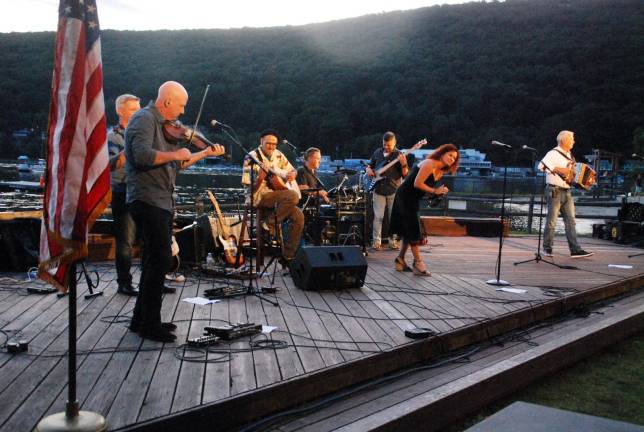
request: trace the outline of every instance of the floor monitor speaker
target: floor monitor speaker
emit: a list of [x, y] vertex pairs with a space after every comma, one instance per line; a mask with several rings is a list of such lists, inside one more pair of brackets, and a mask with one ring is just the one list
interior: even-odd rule
[[299, 249], [290, 267], [291, 275], [295, 285], [302, 289], [311, 290], [358, 288], [364, 284], [367, 270], [367, 263], [360, 248], [353, 246], [304, 246]]

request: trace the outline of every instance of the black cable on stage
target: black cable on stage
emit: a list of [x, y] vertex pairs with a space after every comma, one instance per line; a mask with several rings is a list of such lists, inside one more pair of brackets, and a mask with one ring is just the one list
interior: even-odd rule
[[[410, 321], [414, 320], [435, 321], [472, 319], [475, 320], [488, 320], [488, 317], [467, 317], [454, 315], [450, 317], [441, 318], [431, 317], [397, 318], [389, 318], [391, 317], [382, 318], [360, 315], [356, 315], [337, 312], [330, 310], [321, 309], [310, 306], [298, 305], [282, 300], [282, 303], [290, 306], [300, 308], [298, 309], [312, 310], [318, 312], [326, 313], [341, 317], [349, 318], [362, 319], [374, 321]], [[417, 307], [425, 308], [423, 306], [413, 305]], [[364, 299], [359, 301], [372, 301]], [[383, 299], [383, 301], [391, 301], [389, 300]], [[425, 309], [432, 312], [431, 309]]]
[[442, 360], [429, 365], [417, 367], [389, 375], [385, 377], [370, 381], [366, 383], [338, 393], [314, 403], [272, 415], [249, 425], [239, 430], [239, 432], [250, 432], [256, 430], [265, 430], [266, 427], [273, 424], [277, 420], [286, 417], [303, 414], [323, 407], [367, 389], [401, 378], [412, 373], [439, 367], [445, 364], [462, 359], [467, 358], [481, 349], [477, 347], [461, 355]]
[[322, 399], [322, 400], [301, 407], [278, 413], [260, 420], [240, 429], [240, 432], [250, 432], [256, 430], [262, 430], [269, 425], [273, 425], [276, 421], [280, 419], [310, 412], [328, 405], [359, 392], [400, 378], [406, 375], [422, 371], [439, 367], [449, 363], [466, 363], [470, 362], [470, 357], [483, 349], [496, 345], [502, 346], [508, 342], [515, 342], [524, 343], [532, 347], [540, 345], [533, 341], [531, 333], [542, 328], [546, 328], [576, 316], [572, 311], [559, 317], [553, 318], [524, 329], [518, 329], [505, 335], [497, 337], [491, 337], [487, 340], [483, 341], [464, 353], [441, 360], [430, 364], [409, 369], [381, 378], [373, 380], [353, 388]]

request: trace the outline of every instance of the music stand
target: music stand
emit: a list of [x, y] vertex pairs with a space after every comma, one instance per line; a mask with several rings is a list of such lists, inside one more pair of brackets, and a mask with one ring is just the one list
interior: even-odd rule
[[[250, 168], [250, 185], [249, 196], [250, 200], [249, 204], [250, 222], [248, 230], [250, 234], [249, 239], [252, 250], [252, 234], [254, 229], [257, 243], [255, 253], [256, 255], [259, 250], [259, 243], [261, 240], [257, 234], [258, 232], [255, 226], [255, 209], [253, 203], [254, 187], [255, 177], [253, 164], [257, 165], [259, 169], [263, 169], [262, 165], [254, 156], [250, 154], [242, 144], [225, 129], [225, 125], [221, 123], [216, 123], [222, 125], [221, 129], [232, 142], [239, 147], [242, 152], [248, 157]], [[253, 284], [253, 281], [257, 281], [259, 274], [253, 272], [253, 258], [251, 253], [248, 258], [248, 277], [249, 283], [246, 292], [247, 295], [252, 295], [277, 307], [279, 303], [263, 296], [258, 283]], [[258, 260], [259, 256], [254, 258]], [[239, 245], [240, 249], [243, 246]]]
[[[543, 211], [544, 201], [544, 197], [546, 182], [546, 174], [544, 170], [544, 172], [540, 197], [539, 225], [538, 234], [538, 241], [536, 253], [534, 258], [518, 262], [514, 262], [514, 265], [518, 265], [534, 261], [534, 262], [538, 263], [543, 261], [544, 262], [562, 269], [578, 269], [574, 266], [562, 265], [558, 264], [553, 261], [546, 260], [542, 257], [541, 252], [542, 228]], [[535, 181], [533, 188], [533, 196], [535, 195], [536, 183]], [[552, 172], [548, 167], [543, 164], [545, 170]], [[535, 161], [533, 157], [533, 166]]]

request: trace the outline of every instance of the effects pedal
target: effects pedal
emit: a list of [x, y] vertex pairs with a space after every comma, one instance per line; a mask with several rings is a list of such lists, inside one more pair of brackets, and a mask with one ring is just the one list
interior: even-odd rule
[[43, 287], [45, 288], [37, 287], [28, 287], [27, 290], [29, 293], [36, 294], [49, 294], [57, 292], [56, 288], [50, 287]]
[[216, 327], [204, 327], [204, 334], [215, 335], [225, 340], [230, 340], [245, 336], [255, 335], [262, 331], [262, 325], [253, 323], [239, 323]]
[[220, 338], [214, 335], [207, 335], [199, 337], [188, 339], [187, 345], [193, 347], [204, 347], [212, 345], [217, 344]]
[[417, 328], [406, 329], [405, 332], [405, 336], [406, 336], [413, 339], [421, 339], [430, 337], [435, 335], [435, 332], [431, 329], [427, 328], [415, 327]]
[[18, 341], [13, 341], [7, 342], [6, 346], [7, 350], [8, 353], [15, 354], [28, 351], [28, 342], [25, 340], [22, 340]]

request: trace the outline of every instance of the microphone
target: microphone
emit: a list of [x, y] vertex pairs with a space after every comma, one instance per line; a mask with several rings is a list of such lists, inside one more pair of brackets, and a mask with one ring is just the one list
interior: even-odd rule
[[497, 146], [508, 148], [512, 148], [512, 146], [498, 141], [493, 141], [495, 140], [491, 141], [491, 144]]
[[294, 151], [298, 151], [298, 149], [295, 145], [288, 141], [289, 140], [284, 139], [283, 141], [282, 139], [282, 143], [291, 147]]
[[537, 150], [534, 148], [530, 147], [526, 145], [524, 145], [520, 148], [523, 150], [527, 150], [536, 152]]
[[215, 128], [219, 126], [225, 127], [229, 127], [228, 125], [224, 124], [224, 123], [217, 120], [213, 119], [210, 123], [213, 128]]
[[634, 159], [644, 160], [644, 156], [638, 155], [637, 153], [633, 153], [631, 157]]

